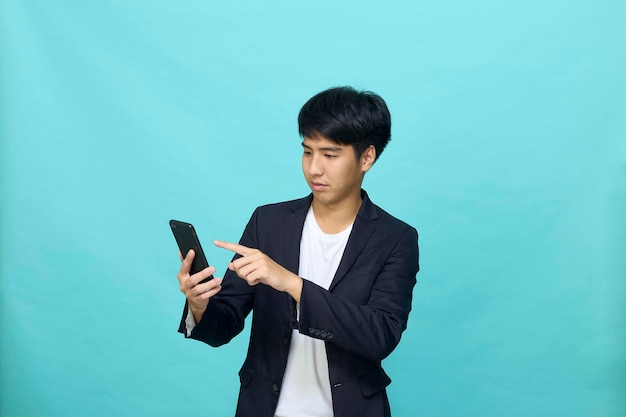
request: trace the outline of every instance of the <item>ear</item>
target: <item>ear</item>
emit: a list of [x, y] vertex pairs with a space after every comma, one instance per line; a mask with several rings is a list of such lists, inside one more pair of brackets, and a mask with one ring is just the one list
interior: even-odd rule
[[376, 159], [376, 148], [371, 144], [362, 154], [360, 160], [361, 168], [362, 172], [367, 172], [371, 168], [374, 163]]

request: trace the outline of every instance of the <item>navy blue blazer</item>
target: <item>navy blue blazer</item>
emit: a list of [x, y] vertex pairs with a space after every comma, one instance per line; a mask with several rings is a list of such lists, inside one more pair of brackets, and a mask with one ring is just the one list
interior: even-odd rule
[[[247, 356], [239, 373], [241, 384], [236, 417], [272, 417], [275, 411], [286, 366], [292, 332], [296, 328], [300, 333], [325, 341], [335, 417], [386, 417], [391, 415], [385, 388], [392, 382], [381, 366], [381, 361], [393, 351], [406, 328], [418, 269], [418, 236], [415, 229], [385, 212], [370, 201], [366, 193], [362, 191], [363, 200], [338, 269], [328, 291], [304, 279], [300, 305], [300, 317], [297, 321], [295, 302], [289, 295], [262, 284], [250, 286], [230, 270], [225, 274], [221, 291], [211, 299], [201, 320], [191, 333], [190, 337], [216, 347], [227, 343], [243, 330], [245, 317], [253, 310], [252, 326]], [[260, 207], [255, 210], [240, 240], [241, 245], [259, 249], [291, 272], [298, 274], [300, 243], [305, 218], [313, 198], [309, 197]], [[185, 333], [186, 305], [178, 332]]]

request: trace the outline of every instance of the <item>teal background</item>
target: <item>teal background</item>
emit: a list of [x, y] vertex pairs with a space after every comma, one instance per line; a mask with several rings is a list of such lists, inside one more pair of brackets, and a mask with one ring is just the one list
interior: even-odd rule
[[376, 91], [386, 99], [393, 116], [393, 140], [364, 182], [372, 200], [420, 231], [421, 265], [409, 326], [398, 349], [383, 364], [394, 381], [389, 389], [394, 417], [433, 416], [626, 416], [626, 53], [626, 2], [604, 0], [499, 2], [446, 0], [438, 2], [364, 1], [165, 2], [4, 0], [0, 5], [0, 416], [5, 417], [40, 416], [228, 416], [234, 414], [240, 366], [247, 346], [247, 333], [218, 350], [176, 334], [183, 301], [175, 276], [179, 260], [167, 222], [171, 217], [195, 223], [210, 261], [223, 271], [230, 255], [208, 244], [214, 239], [237, 240], [256, 205], [305, 196], [309, 191], [301, 176], [296, 114], [307, 98], [327, 87], [346, 84]]

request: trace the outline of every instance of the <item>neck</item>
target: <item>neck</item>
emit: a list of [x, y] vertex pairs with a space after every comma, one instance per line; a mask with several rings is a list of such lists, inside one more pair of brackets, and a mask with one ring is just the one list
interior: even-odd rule
[[313, 213], [318, 224], [324, 232], [330, 234], [339, 233], [353, 223], [362, 203], [360, 191], [356, 194], [338, 203], [330, 205], [323, 204], [314, 198], [312, 202]]

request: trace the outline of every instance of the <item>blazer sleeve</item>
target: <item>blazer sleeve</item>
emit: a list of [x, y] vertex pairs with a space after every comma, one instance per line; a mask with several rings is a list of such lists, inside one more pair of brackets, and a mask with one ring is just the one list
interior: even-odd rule
[[[189, 338], [201, 341], [215, 347], [225, 344], [242, 331], [244, 327], [245, 319], [252, 309], [254, 296], [256, 287], [251, 287], [243, 280], [238, 277], [235, 272], [227, 270], [222, 280], [222, 288], [218, 294], [211, 298], [201, 319], [190, 333]], [[256, 225], [258, 208], [253, 214], [246, 227], [239, 243], [249, 247], [257, 247]], [[187, 315], [188, 307], [187, 301], [184, 307], [182, 319], [178, 329], [180, 333], [186, 334], [185, 319]], [[232, 260], [237, 259], [241, 255], [235, 255]]]
[[415, 229], [408, 227], [404, 232], [386, 258], [381, 269], [370, 273], [376, 274], [370, 291], [368, 301], [364, 304], [359, 304], [350, 299], [350, 287], [342, 293], [338, 291], [329, 291], [305, 279], [300, 304], [299, 332], [325, 341], [369, 359], [379, 361], [388, 356], [398, 344], [402, 333], [406, 328], [412, 300], [412, 293], [419, 267], [418, 235]]

